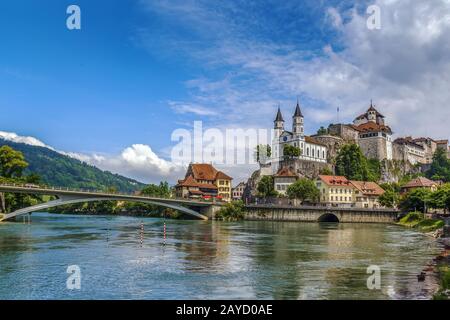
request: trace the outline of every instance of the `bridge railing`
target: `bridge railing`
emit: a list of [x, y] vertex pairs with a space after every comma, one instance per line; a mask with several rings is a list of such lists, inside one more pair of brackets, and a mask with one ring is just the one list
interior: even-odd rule
[[[107, 191], [92, 189], [87, 189], [79, 188], [79, 189], [64, 187], [52, 186], [29, 184], [5, 183], [0, 183], [0, 187], [13, 187], [27, 189], [31, 191], [35, 189], [43, 190], [56, 191], [60, 191], [88, 193], [112, 195], [121, 196], [135, 196], [146, 197], [145, 195], [137, 194], [133, 192], [126, 193], [122, 192], [112, 191]], [[167, 198], [160, 197], [161, 199], [174, 200], [178, 200], [190, 202], [199, 202], [210, 203], [213, 201], [202, 199], [194, 199], [174, 197], [165, 197]]]

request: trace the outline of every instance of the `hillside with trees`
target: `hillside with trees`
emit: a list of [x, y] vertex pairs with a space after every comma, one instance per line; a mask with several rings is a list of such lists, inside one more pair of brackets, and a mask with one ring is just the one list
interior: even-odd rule
[[23, 170], [23, 175], [35, 174], [39, 176], [42, 183], [50, 186], [65, 187], [79, 189], [85, 189], [106, 190], [113, 188], [120, 192], [134, 192], [142, 189], [145, 185], [135, 180], [107, 171], [102, 171], [96, 167], [80, 161], [47, 148], [18, 143], [0, 139], [0, 146], [8, 146], [22, 153], [28, 164]]

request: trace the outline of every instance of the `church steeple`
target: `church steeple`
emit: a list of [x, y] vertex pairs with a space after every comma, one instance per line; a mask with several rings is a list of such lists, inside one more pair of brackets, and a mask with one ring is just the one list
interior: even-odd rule
[[274, 121], [275, 122], [284, 122], [284, 120], [281, 113], [280, 108], [279, 106], [278, 109], [276, 117]]
[[284, 120], [281, 113], [280, 107], [278, 107], [278, 109], [276, 117], [274, 121], [274, 129], [277, 129], [284, 130]]
[[297, 99], [297, 103], [293, 117], [293, 134], [298, 136], [302, 136], [304, 135], [303, 118], [303, 117], [299, 103], [298, 97]]
[[298, 97], [297, 99], [297, 103], [295, 111], [293, 117], [303, 117], [300, 107]]

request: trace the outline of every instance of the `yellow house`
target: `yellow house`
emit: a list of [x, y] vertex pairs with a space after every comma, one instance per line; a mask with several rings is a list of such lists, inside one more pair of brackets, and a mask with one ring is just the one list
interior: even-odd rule
[[356, 207], [361, 208], [380, 208], [379, 197], [385, 192], [376, 182], [354, 181], [352, 179], [351, 184], [355, 187], [354, 194], [354, 203]]
[[207, 199], [214, 198], [229, 202], [231, 199], [231, 184], [232, 178], [220, 171], [219, 171], [210, 164], [190, 164], [183, 180], [179, 180], [178, 183], [175, 187], [177, 197], [188, 198], [202, 198]]
[[320, 192], [320, 202], [325, 203], [329, 203], [336, 206], [352, 206], [355, 188], [353, 184], [344, 176], [335, 176], [319, 175], [316, 181], [316, 185]]

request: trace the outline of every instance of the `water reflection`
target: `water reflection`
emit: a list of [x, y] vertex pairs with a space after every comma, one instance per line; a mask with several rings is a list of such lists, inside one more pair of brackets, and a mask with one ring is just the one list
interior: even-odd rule
[[[370, 299], [427, 298], [434, 283], [417, 283], [415, 276], [438, 251], [435, 242], [420, 234], [394, 226], [370, 224], [251, 222], [232, 223], [195, 221], [166, 221], [167, 239], [163, 240], [163, 221], [159, 219], [125, 217], [34, 214], [32, 224], [7, 223], [0, 226], [0, 299], [25, 298], [45, 298], [70, 299], [75, 298], [106, 299], [235, 299], [246, 298], [269, 299]], [[65, 290], [66, 269], [69, 264], [79, 264], [83, 272], [82, 290], [76, 292]], [[374, 263], [382, 268], [382, 290], [368, 290], [366, 286], [366, 268]], [[145, 227], [142, 235], [141, 222]]]

